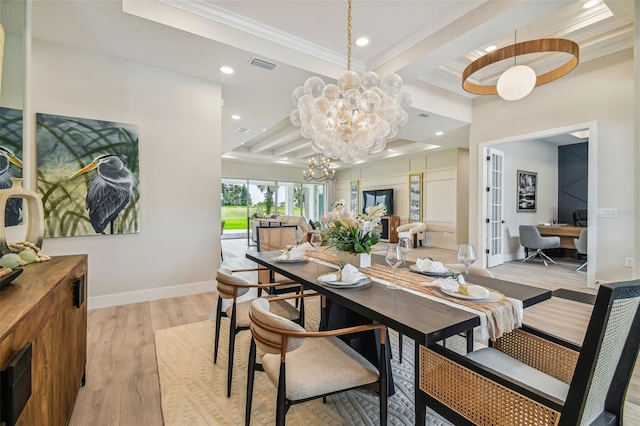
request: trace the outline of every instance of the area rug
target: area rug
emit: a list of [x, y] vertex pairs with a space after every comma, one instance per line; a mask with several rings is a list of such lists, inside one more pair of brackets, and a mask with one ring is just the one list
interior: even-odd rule
[[595, 303], [596, 295], [586, 293], [578, 291], [570, 290], [561, 288], [556, 290], [552, 291], [552, 296], [569, 300], [575, 301], [592, 305]]
[[[214, 321], [210, 320], [156, 331], [155, 336], [158, 368], [160, 380], [162, 413], [165, 425], [244, 425], [245, 410], [248, 350], [250, 342], [250, 331], [238, 333], [236, 341], [234, 369], [231, 399], [226, 397], [228, 322], [223, 318], [218, 361], [213, 365], [213, 351]], [[319, 399], [292, 406], [287, 415], [287, 425], [379, 425], [379, 404], [377, 394], [367, 390], [353, 390], [328, 397], [326, 405]], [[414, 384], [413, 341], [404, 337], [403, 363], [398, 363], [397, 334], [390, 330], [393, 356], [392, 367], [396, 391], [388, 403], [388, 425], [414, 425]], [[276, 389], [263, 373], [256, 372], [255, 378], [251, 425], [274, 425]], [[451, 424], [428, 409], [426, 425], [447, 426]], [[317, 318], [308, 314], [307, 329], [317, 328]], [[312, 311], [308, 305], [307, 313]]]

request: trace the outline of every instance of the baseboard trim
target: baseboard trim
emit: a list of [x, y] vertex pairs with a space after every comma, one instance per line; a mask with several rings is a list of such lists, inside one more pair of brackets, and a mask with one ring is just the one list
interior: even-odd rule
[[215, 281], [204, 282], [157, 288], [153, 289], [122, 293], [100, 296], [88, 297], [88, 308], [89, 310], [149, 301], [209, 292], [215, 290], [216, 286]]

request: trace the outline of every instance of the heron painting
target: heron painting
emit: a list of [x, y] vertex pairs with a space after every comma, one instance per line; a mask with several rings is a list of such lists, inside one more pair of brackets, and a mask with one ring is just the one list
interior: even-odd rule
[[90, 119], [66, 117], [47, 114], [37, 114], [38, 180], [38, 189], [43, 198], [45, 214], [45, 237], [116, 234], [139, 233], [139, 196], [138, 131], [135, 125]]
[[[23, 114], [21, 110], [1, 107], [0, 110], [0, 190], [12, 187], [12, 178], [18, 178], [22, 177], [22, 142]], [[5, 213], [5, 226], [14, 226], [22, 223], [23, 205], [23, 200], [19, 198], [11, 198], [7, 201]]]

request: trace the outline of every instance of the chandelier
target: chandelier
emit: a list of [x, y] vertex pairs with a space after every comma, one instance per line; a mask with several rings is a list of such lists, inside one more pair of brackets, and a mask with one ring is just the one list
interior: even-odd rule
[[315, 154], [317, 155], [308, 161], [308, 166], [307, 170], [303, 170], [303, 174], [305, 181], [315, 181], [322, 182], [326, 180], [332, 181], [335, 180], [335, 170], [329, 170], [331, 165], [329, 158], [321, 157], [320, 154]]
[[413, 101], [409, 93], [402, 91], [402, 78], [394, 72], [380, 79], [375, 72], [369, 71], [361, 76], [351, 70], [351, 0], [348, 0], [347, 43], [348, 41], [347, 70], [338, 79], [336, 84], [326, 84], [320, 77], [312, 77], [293, 91], [292, 100], [296, 108], [290, 115], [291, 122], [296, 126], [301, 127], [301, 135], [310, 140], [314, 152], [323, 154], [325, 158], [339, 159], [345, 162], [353, 162], [363, 158], [367, 155], [382, 152], [387, 141], [397, 136], [398, 128], [408, 122], [407, 110]]
[[[571, 72], [577, 65], [579, 61], [579, 47], [575, 42], [565, 39], [538, 39], [518, 43], [496, 50], [476, 60], [467, 66], [462, 75], [462, 83], [464, 90], [472, 94], [485, 95], [498, 94], [501, 98], [511, 101], [522, 99], [530, 93], [534, 88], [555, 80]], [[559, 52], [571, 55], [570, 59], [562, 65], [538, 76], [533, 69], [525, 65], [519, 65], [515, 63], [517, 57], [522, 55], [549, 52]], [[471, 83], [468, 78], [477, 71], [495, 63], [510, 58], [514, 58], [514, 65], [508, 69], [500, 76], [496, 85], [483, 85]]]

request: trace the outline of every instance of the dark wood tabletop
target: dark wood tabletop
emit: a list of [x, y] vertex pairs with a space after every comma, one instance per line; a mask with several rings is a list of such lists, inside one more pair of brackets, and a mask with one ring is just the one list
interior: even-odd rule
[[280, 263], [270, 259], [281, 252], [258, 252], [245, 254], [249, 259], [324, 295], [328, 298], [372, 320], [386, 325], [418, 341], [428, 345], [480, 325], [480, 320], [477, 315], [403, 291], [387, 289], [386, 285], [372, 281], [371, 286], [352, 289], [338, 289], [325, 286], [318, 282], [317, 277], [323, 274], [335, 271], [334, 268], [311, 261], [303, 263]]
[[[369, 286], [350, 289], [339, 289], [327, 287], [319, 282], [317, 278], [323, 274], [335, 271], [335, 267], [326, 266], [313, 261], [297, 263], [285, 263], [272, 260], [281, 251], [251, 252], [246, 254], [247, 258], [265, 267], [324, 295], [329, 299], [346, 308], [373, 321], [381, 323], [415, 340], [415, 359], [418, 359], [420, 345], [428, 346], [452, 336], [462, 333], [472, 334], [473, 328], [480, 325], [480, 318], [475, 314], [404, 291], [388, 289], [385, 284], [374, 282]], [[552, 291], [492, 278], [474, 276], [472, 281], [499, 291], [510, 297], [522, 300], [524, 308], [551, 298]], [[416, 386], [415, 391], [415, 423], [424, 426], [426, 399]], [[372, 255], [372, 262], [385, 264], [383, 256]], [[420, 364], [416, 362], [415, 367], [417, 378]], [[423, 276], [416, 274], [416, 280], [422, 280]]]

